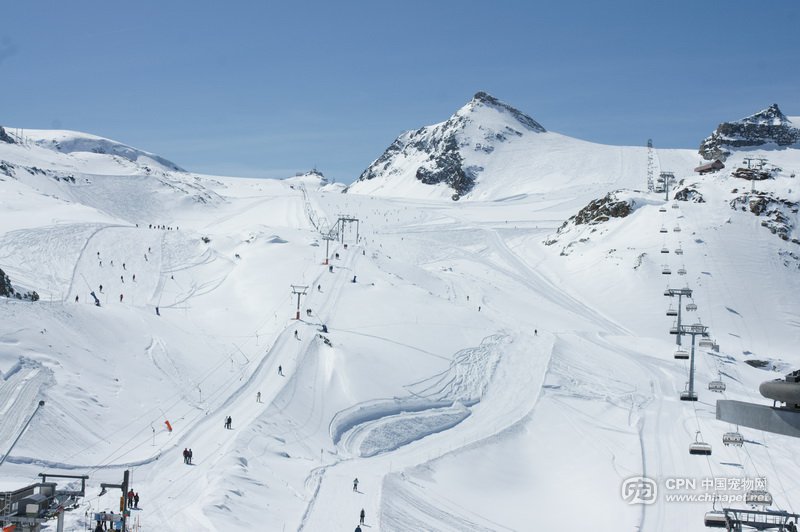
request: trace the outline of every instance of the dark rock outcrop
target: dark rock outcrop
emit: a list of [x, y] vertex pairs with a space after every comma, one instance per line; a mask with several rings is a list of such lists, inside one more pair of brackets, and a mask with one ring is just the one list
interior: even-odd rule
[[761, 225], [783, 240], [800, 244], [800, 240], [792, 237], [799, 209], [798, 203], [777, 197], [771, 192], [755, 192], [747, 194], [741, 194], [729, 202], [732, 209], [748, 212], [765, 219], [761, 221]]
[[780, 110], [776, 103], [755, 114], [734, 122], [725, 122], [719, 125], [715, 131], [701, 143], [699, 150], [700, 155], [707, 160], [719, 159], [724, 161], [731, 153], [732, 149], [773, 144], [782, 147], [790, 146], [800, 142], [800, 129], [796, 128]]
[[10, 137], [2, 126], [0, 126], [0, 142], [10, 143], [11, 144], [15, 144], [14, 140], [11, 136]]
[[674, 195], [674, 199], [680, 201], [684, 201], [698, 203], [705, 203], [705, 200], [702, 194], [695, 188], [690, 186], [686, 186], [678, 191]]
[[38, 301], [40, 297], [36, 291], [31, 291], [22, 293], [14, 289], [8, 276], [1, 268], [0, 270], [0, 297], [11, 297], [22, 300]]

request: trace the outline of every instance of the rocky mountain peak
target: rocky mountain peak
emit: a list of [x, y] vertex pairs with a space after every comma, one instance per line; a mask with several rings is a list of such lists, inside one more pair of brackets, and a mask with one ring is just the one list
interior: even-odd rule
[[13, 144], [15, 143], [14, 139], [11, 136], [10, 137], [2, 126], [0, 126], [0, 142], [3, 142]]
[[474, 95], [472, 100], [467, 105], [472, 111], [482, 106], [491, 108], [502, 113], [507, 113], [528, 129], [537, 132], [546, 132], [545, 128], [532, 118], [524, 113], [483, 91], [479, 91]]
[[725, 122], [719, 125], [715, 131], [701, 143], [699, 150], [700, 155], [707, 160], [719, 159], [724, 160], [730, 155], [732, 149], [774, 144], [780, 147], [785, 147], [800, 143], [800, 129], [796, 128], [781, 111], [776, 103], [754, 114], [733, 122]]
[[472, 190], [479, 175], [483, 170], [483, 161], [501, 144], [511, 142], [530, 133], [542, 133], [547, 130], [529, 116], [481, 90], [471, 100], [444, 122], [403, 133], [359, 176], [359, 182], [379, 178], [407, 179], [412, 176], [419, 182], [429, 185], [446, 185], [453, 190], [452, 199], [456, 200]]

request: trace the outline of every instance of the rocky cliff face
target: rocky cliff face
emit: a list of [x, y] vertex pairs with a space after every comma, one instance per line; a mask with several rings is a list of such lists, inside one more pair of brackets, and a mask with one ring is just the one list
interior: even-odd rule
[[732, 149], [773, 144], [784, 147], [800, 143], [800, 131], [780, 110], [776, 103], [755, 114], [734, 122], [725, 122], [719, 125], [715, 131], [701, 143], [699, 150], [700, 155], [707, 160], [719, 159], [724, 160], [730, 155]]
[[14, 144], [15, 142], [12, 137], [9, 136], [2, 126], [0, 126], [0, 142], [11, 143], [9, 144]]
[[414, 176], [420, 182], [431, 185], [444, 184], [452, 188], [454, 201], [469, 192], [473, 187], [482, 167], [465, 163], [464, 150], [476, 150], [488, 154], [492, 153], [498, 144], [520, 137], [526, 132], [545, 132], [544, 128], [530, 117], [484, 92], [478, 92], [469, 103], [444, 122], [404, 133], [393, 142], [382, 155], [371, 164], [359, 177], [359, 181], [369, 180], [379, 177], [389, 177], [406, 172], [408, 165], [414, 165]]

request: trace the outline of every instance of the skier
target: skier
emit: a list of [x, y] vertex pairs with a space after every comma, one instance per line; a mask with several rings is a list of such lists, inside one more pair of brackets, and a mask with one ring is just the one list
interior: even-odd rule
[[122, 302], [123, 300], [123, 294], [120, 294], [119, 301]]
[[75, 297], [75, 303], [78, 303], [79, 301], [79, 297], [77, 294]]
[[227, 416], [225, 423], [225, 428], [227, 429], [231, 429], [232, 424], [232, 420], [231, 416]]
[[136, 280], [136, 276], [134, 273], [132, 276], [132, 281], [135, 282]]
[[352, 280], [352, 283], [356, 283], [356, 277], [355, 274]]
[[125, 284], [124, 283], [124, 279], [122, 275], [120, 277], [121, 283]]
[[356, 492], [358, 491], [357, 487], [359, 482], [357, 478], [355, 478], [353, 482], [353, 491]]
[[138, 505], [140, 498], [137, 491], [137, 493], [134, 494], [134, 508], [137, 509], [138, 509]]
[[534, 331], [535, 336], [538, 336], [538, 331], [536, 328]]
[[322, 332], [324, 333], [328, 333], [328, 330], [326, 325], [324, 324], [322, 324]]
[[126, 270], [126, 265], [124, 262], [122, 265], [124, 270]]
[[257, 403], [261, 403], [261, 393], [259, 390], [257, 393]]
[[282, 367], [283, 366], [279, 365], [278, 370], [278, 375], [280, 376], [284, 376], [284, 375], [282, 371]]
[[481, 310], [481, 306], [478, 306], [478, 312], [482, 311]]
[[294, 332], [294, 337], [299, 340], [298, 332], [296, 329]]
[[360, 526], [357, 526], [354, 532], [362, 532], [362, 530]]
[[331, 265], [329, 265], [329, 272], [333, 273], [331, 272], [333, 272], [333, 266]]
[[185, 448], [183, 451], [183, 455], [184, 463], [186, 464], [190, 463], [188, 461], [188, 448]]
[[319, 292], [321, 292], [321, 285], [317, 285], [319, 286], [317, 287]]
[[158, 315], [156, 316], [160, 316], [160, 313], [159, 308], [157, 305], [155, 308], [155, 313]]
[[102, 293], [103, 293], [103, 286], [101, 283], [99, 286], [99, 292]]
[[360, 514], [360, 524], [362, 524], [363, 526], [365, 519], [365, 511], [362, 507]]
[[191, 465], [192, 465], [193, 453], [192, 449], [190, 448], [188, 451], [188, 464]]

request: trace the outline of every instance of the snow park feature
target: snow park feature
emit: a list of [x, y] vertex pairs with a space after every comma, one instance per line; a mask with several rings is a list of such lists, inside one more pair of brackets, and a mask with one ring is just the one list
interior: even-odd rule
[[[102, 137], [69, 131], [30, 130], [0, 138], [0, 523], [84, 531], [104, 522], [140, 531], [261, 530], [503, 531], [562, 530], [579, 504], [587, 516], [576, 526], [598, 531], [682, 531], [729, 526], [775, 528], [796, 520], [800, 386], [800, 297], [800, 238], [798, 220], [800, 153], [792, 135], [798, 120], [769, 109], [720, 129], [698, 150], [596, 144], [554, 133], [526, 114], [482, 91], [444, 122], [404, 133], [349, 186], [329, 182], [318, 170], [273, 180], [195, 174], [161, 157]], [[764, 159], [765, 179], [737, 177], [749, 160]], [[718, 172], [694, 173], [704, 155], [726, 159]], [[125, 505], [131, 491], [142, 499]]]

